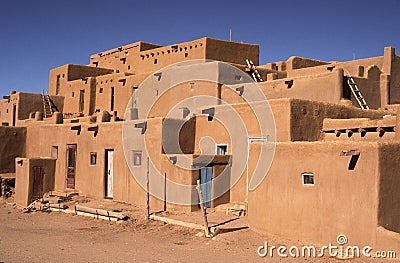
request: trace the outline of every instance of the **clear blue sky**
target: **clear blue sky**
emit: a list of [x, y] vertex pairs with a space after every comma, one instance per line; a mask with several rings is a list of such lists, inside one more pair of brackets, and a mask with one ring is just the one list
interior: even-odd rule
[[221, 39], [229, 39], [229, 29], [232, 28], [234, 41], [242, 41], [260, 45], [260, 63], [285, 60], [292, 55], [296, 55], [323, 60], [351, 61], [354, 52], [358, 58], [382, 55], [384, 46], [396, 46], [400, 55], [400, 0], [374, 0], [296, 1], [292, 0], [280, 1], [240, 1], [232, 0], [224, 1], [210, 0], [184, 1], [178, 0], [168, 1], [133, 1], [121, 0], [115, 1], [93, 0], [68, 1], [46, 0], [0, 0], [0, 95], [6, 95], [10, 90], [39, 92], [48, 86], [48, 73], [50, 69], [67, 63], [80, 64], [89, 64], [89, 55], [136, 41], [144, 41], [164, 45], [188, 41], [206, 36]]

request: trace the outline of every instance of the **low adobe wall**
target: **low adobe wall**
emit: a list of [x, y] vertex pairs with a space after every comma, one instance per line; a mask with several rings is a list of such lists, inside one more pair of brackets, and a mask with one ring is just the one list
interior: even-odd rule
[[35, 182], [34, 173], [34, 168], [39, 167], [43, 169], [43, 177], [42, 194], [49, 191], [54, 190], [55, 164], [55, 159], [47, 158], [16, 158], [15, 162], [16, 164], [16, 181], [15, 204], [25, 207], [33, 201], [34, 197], [34, 186]]

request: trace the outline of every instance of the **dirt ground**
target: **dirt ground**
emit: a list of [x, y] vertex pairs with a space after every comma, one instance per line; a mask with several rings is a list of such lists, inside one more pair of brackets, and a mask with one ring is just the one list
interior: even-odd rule
[[[144, 211], [135, 208], [130, 212], [131, 220], [118, 223], [57, 212], [37, 212], [27, 213], [1, 200], [0, 205], [0, 262], [305, 262], [344, 262], [333, 258], [313, 258], [301, 259], [270, 257], [261, 258], [257, 253], [257, 248], [267, 241], [271, 245], [298, 245], [293, 241], [278, 239], [272, 236], [261, 236], [245, 227], [227, 228], [212, 239], [199, 236], [199, 231], [177, 226], [169, 225], [153, 220], [148, 221], [144, 219]], [[365, 258], [344, 261], [348, 262], [366, 262]], [[377, 262], [377, 260], [371, 260], [367, 262]], [[387, 262], [395, 262], [393, 259]]]

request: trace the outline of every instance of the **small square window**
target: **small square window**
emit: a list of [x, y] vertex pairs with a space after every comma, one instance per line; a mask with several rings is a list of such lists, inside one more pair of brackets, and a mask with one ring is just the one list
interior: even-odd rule
[[228, 145], [226, 144], [217, 144], [216, 149], [216, 154], [219, 155], [226, 155], [228, 152]]
[[133, 162], [134, 166], [139, 166], [141, 165], [142, 153], [141, 151], [133, 151]]
[[314, 179], [314, 174], [310, 173], [303, 173], [302, 176], [303, 181], [303, 185], [313, 185], [315, 184]]
[[95, 165], [97, 161], [97, 153], [95, 152], [91, 152], [90, 155], [90, 163], [91, 165]]
[[99, 93], [103, 93], [103, 88], [99, 88]]
[[156, 59], [154, 59], [154, 64], [157, 64], [158, 62], [158, 60]]
[[185, 56], [186, 59], [188, 57], [188, 53], [186, 51]]

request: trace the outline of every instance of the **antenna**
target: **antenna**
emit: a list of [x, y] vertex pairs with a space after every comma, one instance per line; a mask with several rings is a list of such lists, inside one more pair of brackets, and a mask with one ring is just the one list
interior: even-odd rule
[[232, 41], [232, 29], [230, 29], [229, 32], [230, 35], [229, 40]]

